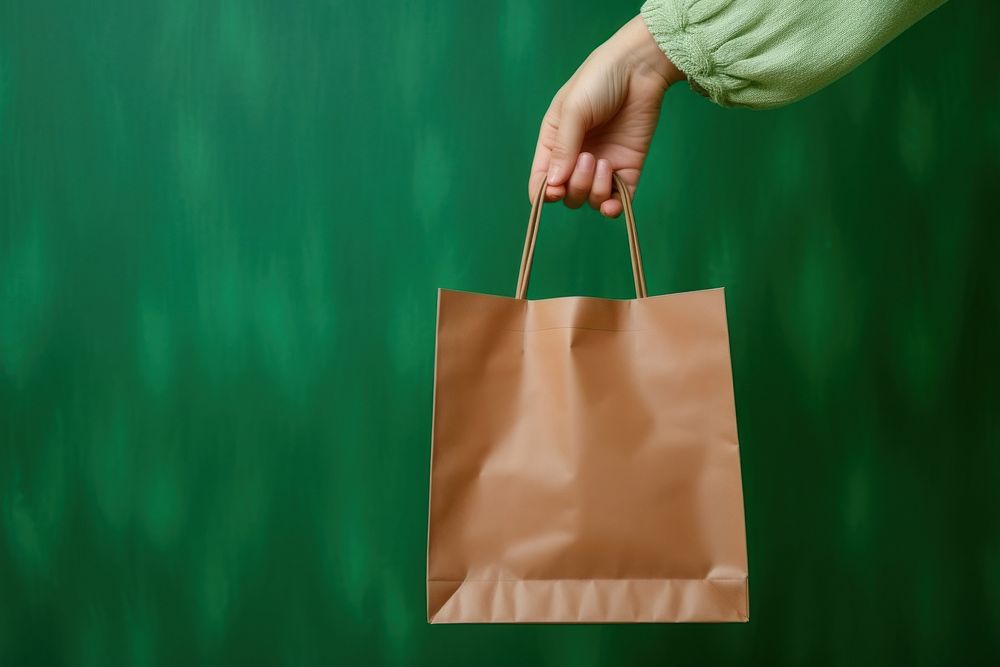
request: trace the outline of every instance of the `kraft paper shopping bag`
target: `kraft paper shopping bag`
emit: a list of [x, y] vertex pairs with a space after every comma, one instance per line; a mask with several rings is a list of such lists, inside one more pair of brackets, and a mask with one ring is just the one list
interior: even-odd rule
[[616, 184], [623, 202], [636, 292], [632, 301], [573, 297], [531, 301], [526, 298], [545, 185], [534, 199], [514, 298], [440, 290], [438, 308], [427, 572], [428, 620], [433, 623], [502, 622], [679, 622], [748, 620], [747, 565], [740, 466], [724, 294], [720, 289], [648, 297], [633, 213], [627, 189], [616, 174]]

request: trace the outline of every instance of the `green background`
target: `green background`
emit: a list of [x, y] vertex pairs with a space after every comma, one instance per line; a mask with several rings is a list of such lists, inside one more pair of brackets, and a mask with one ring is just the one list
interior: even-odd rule
[[[512, 295], [527, 214], [526, 179], [539, 120], [552, 94], [592, 48], [637, 11], [638, 2], [201, 2], [0, 0], [0, 665], [219, 664], [671, 665], [980, 664], [1000, 659], [1000, 281], [997, 276], [1000, 121], [998, 6], [988, 0], [952, 3], [923, 21], [850, 76], [804, 102], [771, 113], [720, 109], [680, 85], [669, 95], [636, 204], [650, 293], [727, 286], [749, 535], [752, 622], [726, 626], [427, 626], [424, 608], [425, 541], [436, 287]], [[594, 214], [551, 206], [542, 223], [531, 295], [629, 296], [632, 290], [624, 229]]]

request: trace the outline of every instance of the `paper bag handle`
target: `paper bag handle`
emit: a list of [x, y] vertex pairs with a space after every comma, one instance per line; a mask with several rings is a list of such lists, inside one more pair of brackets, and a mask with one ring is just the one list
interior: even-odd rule
[[[626, 185], [618, 174], [614, 172], [613, 179], [622, 202], [627, 231], [631, 262], [636, 294], [637, 298], [645, 298], [647, 294], [631, 199]], [[517, 299], [526, 299], [537, 233], [547, 185], [544, 178], [532, 203], [515, 295]]]

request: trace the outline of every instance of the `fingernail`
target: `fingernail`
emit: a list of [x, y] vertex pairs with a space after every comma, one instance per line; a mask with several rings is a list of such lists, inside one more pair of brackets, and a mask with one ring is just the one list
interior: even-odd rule
[[548, 172], [547, 181], [548, 185], [559, 185], [561, 182], [560, 175], [561, 177], [561, 165], [551, 165]]

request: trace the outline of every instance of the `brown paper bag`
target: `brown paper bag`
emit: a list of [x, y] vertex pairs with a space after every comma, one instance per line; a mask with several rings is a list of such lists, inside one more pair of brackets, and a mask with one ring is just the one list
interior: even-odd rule
[[724, 298], [722, 289], [647, 297], [633, 213], [626, 186], [614, 177], [624, 206], [637, 299], [619, 300], [573, 297], [528, 301], [526, 295], [545, 184], [533, 204], [515, 299], [446, 290], [439, 291], [427, 573], [428, 622], [434, 623], [501, 622], [692, 622], [748, 620], [747, 566], [739, 455]]

